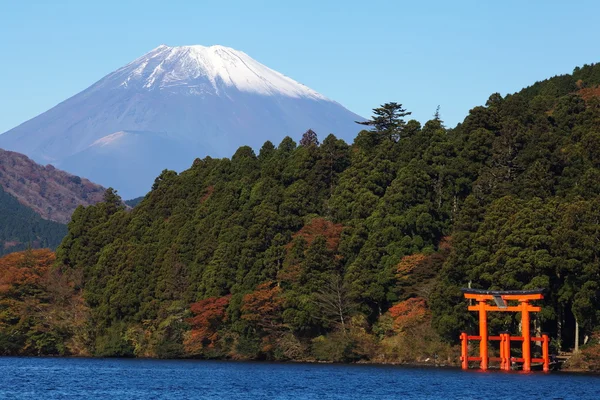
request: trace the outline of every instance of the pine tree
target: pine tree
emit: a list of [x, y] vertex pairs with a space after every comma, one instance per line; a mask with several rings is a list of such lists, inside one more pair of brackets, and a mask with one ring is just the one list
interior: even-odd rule
[[401, 106], [403, 105], [393, 102], [383, 104], [381, 107], [373, 109], [374, 116], [368, 121], [356, 121], [356, 123], [373, 127], [372, 133], [373, 132], [384, 135], [393, 141], [397, 141], [401, 138], [401, 133], [406, 123], [403, 118], [404, 117], [413, 113], [407, 111]]
[[302, 137], [299, 143], [300, 146], [308, 147], [311, 146], [319, 146], [319, 141], [317, 135], [312, 129], [308, 129], [302, 136]]

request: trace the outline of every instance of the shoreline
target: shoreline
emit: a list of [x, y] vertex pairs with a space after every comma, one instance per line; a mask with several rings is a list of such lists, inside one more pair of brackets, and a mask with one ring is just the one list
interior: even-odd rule
[[[12, 358], [53, 359], [71, 359], [94, 360], [160, 361], [169, 362], [175, 361], [190, 362], [204, 362], [233, 363], [246, 364], [244, 363], [265, 364], [296, 365], [329, 365], [351, 367], [351, 366], [382, 367], [415, 368], [426, 369], [461, 370], [459, 363], [453, 364], [434, 364], [426, 362], [373, 362], [367, 361], [349, 362], [337, 362], [310, 360], [288, 360], [284, 361], [270, 360], [247, 360], [223, 358], [219, 359], [193, 358], [167, 358], [145, 357], [110, 357], [78, 356], [74, 355], [68, 356], [64, 356], [42, 355], [38, 356], [26, 355], [0, 355], [0, 359]], [[533, 371], [524, 374], [543, 375], [555, 373], [568, 374], [600, 376], [600, 371], [563, 368], [546, 372], [538, 371]], [[496, 373], [523, 374], [525, 373], [519, 370], [503, 371], [498, 368], [490, 368], [484, 373]], [[478, 368], [471, 368], [463, 372], [473, 372], [482, 373]]]

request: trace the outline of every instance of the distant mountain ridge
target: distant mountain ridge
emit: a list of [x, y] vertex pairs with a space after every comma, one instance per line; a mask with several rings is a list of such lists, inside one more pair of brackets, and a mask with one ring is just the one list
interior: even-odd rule
[[261, 64], [242, 52], [222, 46], [189, 46], [171, 47], [162, 45], [103, 78], [88, 88], [47, 111], [0, 136], [0, 147], [24, 153], [40, 163], [49, 163], [103, 185], [116, 187], [124, 199], [144, 195], [150, 188], [155, 177], [164, 169], [185, 170], [197, 156], [228, 157], [240, 146], [249, 145], [257, 151], [267, 139], [277, 144], [286, 136], [297, 138], [310, 127], [323, 137], [330, 133], [351, 142], [360, 129], [353, 121], [363, 119], [339, 104], [288, 77]]
[[0, 186], [7, 193], [45, 219], [65, 224], [70, 220], [71, 215], [78, 205], [92, 205], [102, 200], [105, 189], [101, 186], [91, 182], [87, 179], [76, 176], [57, 169], [51, 165], [43, 166], [36, 163], [25, 155], [0, 149]]

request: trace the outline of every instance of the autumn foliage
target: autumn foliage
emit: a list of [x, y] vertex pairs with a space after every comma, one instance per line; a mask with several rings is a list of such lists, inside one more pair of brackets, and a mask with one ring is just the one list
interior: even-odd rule
[[0, 259], [0, 295], [6, 295], [19, 289], [25, 286], [34, 286], [39, 284], [43, 277], [47, 274], [55, 259], [54, 253], [46, 249], [14, 253], [10, 254]]
[[577, 94], [583, 98], [586, 102], [591, 100], [591, 99], [600, 97], [600, 87], [591, 87], [587, 88], [583, 88], [578, 91]]
[[304, 238], [308, 246], [310, 246], [316, 237], [320, 235], [324, 236], [326, 238], [327, 246], [330, 250], [336, 250], [339, 245], [341, 233], [343, 229], [343, 224], [336, 224], [323, 218], [314, 218], [292, 237], [295, 238], [300, 237]]
[[11, 355], [68, 354], [85, 354], [80, 334], [88, 316], [81, 294], [75, 288], [74, 276], [69, 276], [53, 266], [56, 256], [49, 250], [43, 249], [12, 253], [0, 259], [0, 354]]
[[20, 203], [27, 206], [46, 219], [63, 223], [67, 223], [77, 206], [95, 204], [102, 200], [104, 188], [85, 179], [67, 173], [55, 168], [51, 165], [43, 166], [34, 162], [25, 155], [0, 149], [0, 186], [8, 193], [18, 199]]
[[434, 269], [436, 264], [440, 265], [451, 250], [451, 237], [445, 237], [440, 240], [439, 247], [439, 252], [431, 255], [426, 255], [422, 253], [417, 253], [405, 256], [401, 259], [396, 268], [397, 272], [396, 277], [400, 280], [405, 280], [412, 274], [423, 269]]
[[192, 328], [188, 336], [185, 340], [184, 346], [188, 354], [197, 354], [204, 348], [213, 348], [219, 337], [217, 332], [221, 326], [227, 319], [226, 310], [230, 300], [231, 295], [221, 297], [211, 297], [192, 304], [190, 309], [194, 316], [188, 320]]
[[394, 328], [401, 331], [411, 328], [419, 324], [425, 320], [429, 313], [425, 300], [421, 298], [411, 298], [395, 305], [389, 309], [389, 312], [394, 321]]
[[272, 351], [276, 345], [283, 327], [282, 314], [284, 304], [284, 300], [281, 294], [281, 288], [271, 281], [260, 284], [253, 292], [246, 294], [243, 298], [243, 302], [241, 308], [242, 314], [241, 318], [249, 323], [257, 332], [261, 339], [260, 351], [266, 354]]
[[242, 314], [241, 318], [266, 330], [271, 330], [280, 326], [281, 313], [284, 301], [281, 295], [281, 291], [280, 287], [276, 286], [270, 281], [259, 285], [252, 293], [246, 294], [243, 298], [243, 303], [241, 308]]
[[427, 260], [427, 256], [420, 253], [409, 255], [402, 258], [400, 262], [397, 266], [397, 279], [406, 279], [414, 270], [417, 267]]
[[[403, 362], [442, 358], [458, 340], [461, 330], [473, 331], [475, 322], [459, 289], [471, 284], [474, 288], [516, 290], [539, 287], [548, 290], [539, 327], [548, 332], [565, 351], [573, 346], [576, 324], [582, 341], [600, 328], [600, 131], [600, 98], [586, 99], [600, 86], [600, 64], [579, 67], [570, 75], [557, 76], [510, 95], [492, 94], [484, 106], [474, 108], [460, 125], [448, 130], [438, 112], [429, 122], [404, 121], [399, 103], [387, 103], [375, 109], [367, 131], [361, 131], [350, 145], [330, 134], [319, 146], [310, 133], [299, 147], [290, 136], [275, 144], [267, 141], [258, 154], [246, 145], [229, 158], [196, 160], [192, 169], [181, 173], [163, 172], [141, 205], [126, 211], [112, 190], [101, 204], [77, 209], [57, 253], [57, 262], [82, 274], [82, 289], [91, 308], [88, 348], [96, 356], [153, 355], [161, 357], [197, 356], [253, 359]], [[21, 349], [52, 348], [56, 330], [45, 316], [50, 291], [32, 286], [33, 307], [21, 309], [24, 314], [2, 320], [12, 327], [3, 338]], [[4, 290], [23, 293], [31, 276], [14, 269], [5, 280]], [[519, 320], [499, 319], [491, 324], [517, 332]], [[42, 341], [20, 332], [42, 333]], [[191, 307], [192, 299], [204, 299]]]

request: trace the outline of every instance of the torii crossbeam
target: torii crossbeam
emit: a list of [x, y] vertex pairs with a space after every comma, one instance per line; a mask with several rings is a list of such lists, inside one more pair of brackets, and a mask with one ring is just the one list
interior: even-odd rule
[[[461, 335], [461, 361], [463, 369], [468, 369], [469, 361], [480, 361], [480, 370], [488, 370], [489, 361], [500, 361], [500, 369], [509, 370], [513, 361], [523, 363], [522, 371], [530, 371], [532, 362], [542, 362], [544, 371], [549, 371], [549, 353], [548, 349], [549, 341], [548, 335], [544, 334], [540, 337], [531, 337], [530, 328], [530, 312], [540, 312], [542, 307], [529, 305], [530, 301], [543, 299], [543, 289], [512, 291], [499, 291], [472, 289], [462, 289], [466, 299], [471, 299], [477, 301], [478, 305], [469, 305], [468, 310], [479, 312], [479, 336], [469, 336], [464, 331]], [[489, 336], [487, 325], [487, 311], [494, 312], [521, 312], [522, 336], [512, 336], [507, 332], [503, 332], [498, 336]], [[488, 352], [488, 343], [491, 339], [500, 341], [500, 358], [490, 358]], [[480, 340], [480, 357], [468, 357], [468, 340]], [[522, 341], [522, 358], [510, 358], [510, 347], [511, 341]], [[542, 341], [542, 358], [531, 359], [531, 341]], [[509, 305], [509, 302], [518, 301], [519, 305]], [[491, 305], [489, 301], [494, 301], [495, 305]]]

